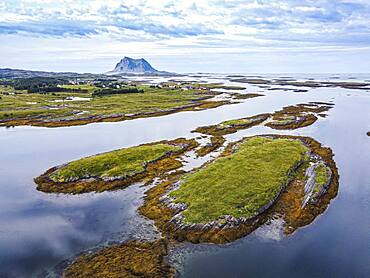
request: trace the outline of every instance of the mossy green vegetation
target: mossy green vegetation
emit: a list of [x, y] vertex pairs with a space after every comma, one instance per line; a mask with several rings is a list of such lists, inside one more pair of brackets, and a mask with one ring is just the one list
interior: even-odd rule
[[315, 183], [316, 185], [321, 187], [322, 186], [326, 183], [329, 177], [328, 169], [327, 168], [324, 164], [321, 164], [315, 168], [315, 175], [316, 173], [315, 179]]
[[[18, 91], [14, 94], [9, 94], [9, 86], [0, 90], [1, 97], [0, 102], [0, 125], [6, 126], [17, 125], [26, 125], [47, 126], [51, 127], [58, 126], [80, 125], [92, 122], [107, 121], [114, 121], [140, 117], [161, 115], [194, 108], [205, 109], [220, 106], [228, 102], [214, 101], [212, 106], [205, 100], [214, 96], [216, 93], [194, 89], [185, 91], [181, 90], [173, 90], [169, 88], [160, 88], [144, 85], [137, 86], [139, 93], [96, 95], [93, 93], [102, 89], [89, 84], [81, 85], [64, 85], [63, 88], [67, 89], [76, 90], [76, 92], [59, 92], [37, 93], [29, 93]], [[82, 89], [85, 93], [77, 92]]]
[[280, 125], [279, 124], [285, 125], [287, 124], [294, 123], [297, 119], [297, 117], [292, 115], [282, 115], [278, 117], [274, 117], [274, 121], [273, 119], [274, 124]]
[[217, 136], [233, 133], [238, 131], [239, 130], [244, 129], [261, 124], [262, 123], [267, 120], [270, 116], [270, 114], [260, 114], [258, 115], [257, 115], [245, 118], [227, 120], [220, 123], [216, 125], [204, 126], [196, 128], [193, 132], [195, 132], [212, 135]]
[[325, 189], [324, 187], [328, 184], [329, 180], [331, 177], [331, 173], [330, 168], [327, 167], [324, 163], [320, 163], [315, 169], [315, 185], [313, 189], [313, 199], [316, 199], [321, 193], [325, 191]]
[[[281, 135], [263, 135], [248, 138], [236, 143], [230, 143], [222, 153], [220, 157], [189, 173], [174, 172], [159, 184], [149, 189], [146, 193], [144, 204], [139, 208], [139, 212], [143, 215], [154, 221], [156, 225], [166, 237], [179, 241], [224, 243], [231, 242], [250, 233], [270, 219], [282, 218], [284, 221], [283, 232], [289, 234], [299, 228], [309, 224], [326, 209], [333, 198], [337, 195], [339, 177], [332, 151], [313, 139], [308, 137]], [[330, 172], [330, 178], [327, 182], [323, 191], [315, 197], [315, 201], [304, 204], [307, 195], [306, 191], [307, 171], [312, 163], [323, 163]], [[241, 147], [252, 139], [251, 150], [242, 155], [237, 155]], [[244, 161], [238, 161], [238, 158], [249, 161], [254, 164], [245, 166]], [[182, 201], [173, 198], [172, 194], [178, 194]], [[254, 140], [261, 140], [260, 144], [252, 144]], [[278, 142], [276, 146], [271, 142]], [[266, 144], [266, 149], [261, 147]]]
[[[339, 174], [334, 160], [333, 159], [333, 154], [330, 148], [323, 147], [319, 142], [307, 137], [302, 137], [302, 140], [307, 144], [314, 155], [311, 159], [311, 161], [304, 164], [300, 167], [297, 177], [281, 195], [272, 209], [272, 215], [283, 215], [284, 223], [284, 233], [291, 234], [299, 228], [309, 224], [317, 217], [325, 211], [332, 199], [337, 196], [339, 181]], [[311, 189], [307, 187], [311, 174], [307, 175], [307, 169], [311, 166], [313, 162], [315, 164], [314, 173], [314, 187]]]
[[201, 157], [202, 157], [216, 150], [221, 147], [224, 143], [226, 141], [224, 137], [220, 136], [213, 136], [210, 138], [210, 142], [204, 146], [201, 147], [196, 150], [196, 154]]
[[102, 249], [94, 253], [88, 254], [84, 254], [75, 259], [75, 261], [64, 270], [63, 277], [68, 278], [103, 277], [117, 278], [130, 277], [174, 277], [176, 271], [166, 262], [165, 257], [167, 254], [167, 243], [163, 240], [159, 240], [151, 242], [147, 241], [132, 240], [121, 244], [116, 244]]
[[327, 115], [322, 112], [326, 112], [332, 108], [332, 103], [310, 102], [311, 103], [293, 105], [284, 107], [280, 110], [275, 112], [272, 116], [271, 121], [267, 122], [265, 125], [274, 129], [282, 130], [287, 129], [295, 129], [305, 127], [311, 125], [316, 122], [319, 116], [324, 117]]
[[197, 84], [198, 87], [204, 87], [210, 89], [215, 89], [232, 90], [245, 90], [246, 88], [241, 86], [229, 85], [220, 84], [214, 83], [204, 83], [202, 84]]
[[13, 87], [9, 85], [0, 85], [0, 93], [5, 94], [13, 93], [17, 92], [21, 93], [19, 92], [27, 92], [24, 90], [15, 90], [14, 87]]
[[327, 117], [322, 113], [327, 111], [334, 106], [330, 103], [312, 102], [311, 103], [292, 105], [270, 114], [269, 113], [261, 114], [249, 117], [236, 119], [227, 120], [215, 125], [198, 127], [192, 132], [197, 132], [212, 135], [224, 135], [237, 132], [239, 130], [262, 124], [271, 128], [280, 130], [287, 129], [296, 129], [311, 125], [317, 121], [318, 117]]
[[248, 78], [239, 76], [239, 77], [234, 79], [230, 79], [230, 81], [235, 82], [245, 83], [257, 85], [274, 85], [285, 86], [307, 87], [311, 88], [330, 87], [339, 87], [347, 89], [355, 89], [368, 90], [370, 85], [368, 82], [347, 82], [349, 81], [344, 82], [320, 81], [313, 80], [301, 81], [293, 79], [272, 79], [252, 78]]
[[222, 83], [201, 83], [189, 81], [170, 81], [166, 82], [163, 82], [158, 86], [163, 87], [168, 87], [174, 89], [186, 89], [207, 90], [216, 89], [231, 90], [242, 90], [246, 89], [245, 87], [232, 85], [226, 85]]
[[219, 126], [222, 127], [228, 127], [238, 125], [248, 125], [252, 123], [252, 119], [248, 118], [244, 118], [240, 119], [234, 119], [225, 121], [220, 123]]
[[265, 95], [257, 93], [242, 93], [244, 94], [239, 93], [235, 93], [231, 95], [236, 99], [248, 99], [262, 96], [266, 96]]
[[181, 147], [167, 144], [161, 143], [160, 144], [146, 145], [118, 150], [89, 157], [68, 163], [67, 165], [63, 166], [50, 175], [51, 179], [56, 182], [67, 182], [94, 177], [105, 178], [127, 178], [144, 171], [147, 164], [162, 157], [171, 152], [179, 151]]
[[108, 190], [113, 190], [126, 187], [133, 183], [141, 181], [145, 183], [151, 182], [154, 178], [164, 175], [169, 171], [174, 170], [182, 166], [182, 164], [177, 158], [186, 151], [193, 149], [199, 145], [194, 139], [179, 138], [171, 141], [163, 141], [126, 148], [76, 160], [63, 165], [51, 168], [34, 180], [38, 185], [37, 189], [45, 192], [68, 193], [75, 194], [89, 192], [100, 192]]
[[291, 178], [290, 176], [297, 165], [303, 161], [308, 148], [299, 140], [281, 139], [275, 139], [263, 137], [252, 137], [238, 144], [233, 154], [227, 157], [222, 157], [203, 168], [185, 177], [180, 183], [179, 188], [171, 192], [170, 196], [175, 198], [175, 203], [184, 203], [188, 207], [182, 213], [187, 223], [204, 223], [216, 220], [223, 216], [230, 215], [234, 217], [242, 217], [249, 218], [255, 216], [265, 206], [275, 199], [281, 190]]
[[61, 85], [62, 88], [77, 90], [85, 90], [91, 92], [95, 91], [98, 88], [92, 84], [64, 84], [66, 85]]

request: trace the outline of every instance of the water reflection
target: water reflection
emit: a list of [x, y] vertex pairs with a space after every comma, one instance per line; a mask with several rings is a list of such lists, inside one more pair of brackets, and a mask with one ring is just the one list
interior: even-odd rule
[[[221, 247], [198, 246], [188, 245], [172, 254], [184, 264], [182, 275], [186, 277], [241, 277], [246, 275], [262, 277], [324, 277], [362, 277], [369, 272], [370, 250], [370, 220], [368, 216], [370, 195], [370, 174], [367, 168], [370, 163], [370, 141], [366, 134], [370, 129], [369, 97], [368, 92], [335, 88], [321, 88], [305, 93], [266, 91], [266, 96], [247, 100], [242, 103], [198, 112], [186, 112], [154, 118], [140, 119], [115, 123], [99, 123], [82, 126], [50, 129], [37, 127], [0, 128], [0, 277], [28, 277], [35, 275], [84, 250], [112, 241], [118, 241], [133, 237], [155, 237], [156, 233], [151, 222], [138, 216], [136, 209], [141, 203], [144, 189], [138, 185], [120, 191], [74, 196], [47, 194], [36, 191], [33, 178], [52, 166], [92, 154], [159, 140], [195, 136], [189, 132], [199, 126], [214, 124], [226, 120], [279, 110], [284, 106], [311, 101], [334, 101], [335, 105], [327, 118], [321, 119], [311, 127], [291, 132], [290, 134], [310, 136], [333, 149], [341, 177], [339, 195], [324, 214], [312, 224], [289, 237], [276, 235], [274, 227], [271, 231], [258, 230], [253, 234], [232, 244]], [[266, 127], [257, 127], [230, 135], [230, 139], [261, 133], [287, 133], [272, 130]], [[265, 91], [253, 86], [244, 84], [248, 92]], [[224, 76], [215, 76], [218, 83]], [[352, 256], [340, 254], [357, 254]]]

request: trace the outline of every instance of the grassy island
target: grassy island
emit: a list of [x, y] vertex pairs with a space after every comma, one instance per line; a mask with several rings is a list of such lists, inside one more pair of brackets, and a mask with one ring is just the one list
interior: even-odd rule
[[86, 84], [82, 85], [66, 85], [49, 88], [43, 88], [35, 92], [30, 92], [23, 90], [16, 90], [11, 87], [0, 87], [0, 126], [6, 126], [27, 125], [51, 127], [81, 125], [94, 122], [119, 121], [137, 118], [163, 115], [188, 110], [195, 110], [212, 108], [229, 103], [228, 101], [215, 101], [207, 100], [220, 93], [211, 91], [207, 86], [205, 90], [195, 88], [187, 90], [151, 86], [147, 85], [123, 86], [119, 89], [104, 89], [91, 85]]
[[229, 144], [220, 156], [214, 160], [189, 173], [175, 173], [159, 184], [147, 191], [144, 204], [139, 208], [140, 213], [153, 220], [165, 236], [180, 241], [226, 243], [246, 235], [270, 219], [283, 218], [284, 222], [284, 232], [291, 233], [298, 228], [309, 224], [326, 209], [330, 202], [337, 194], [339, 178], [332, 151], [309, 137], [304, 137], [281, 135], [263, 135], [259, 136], [248, 137], [238, 142]]
[[197, 143], [193, 140], [181, 139], [170, 141], [164, 141], [127, 148], [122, 149], [76, 160], [63, 165], [51, 168], [42, 175], [35, 179], [39, 190], [47, 192], [76, 193], [81, 193], [93, 191], [97, 192], [119, 188], [141, 180], [149, 180], [166, 172], [180, 167], [182, 163], [175, 159], [181, 154], [187, 150], [196, 147]]
[[68, 182], [95, 177], [111, 179], [118, 178], [125, 178], [133, 176], [144, 171], [147, 164], [163, 157], [171, 152], [179, 151], [181, 148], [178, 146], [161, 143], [160, 144], [148, 145], [143, 145], [136, 147], [123, 149], [85, 158], [71, 162], [53, 172], [50, 176], [51, 179], [56, 182]]
[[270, 116], [270, 114], [260, 114], [258, 115], [244, 118], [228, 120], [220, 123], [216, 125], [204, 126], [196, 128], [193, 132], [195, 132], [212, 135], [217, 136], [224, 135], [237, 132], [237, 131], [242, 129], [246, 129], [250, 127], [258, 125], [262, 123], [267, 120]]
[[263, 207], [269, 204], [289, 181], [294, 170], [304, 159], [308, 148], [299, 140], [265, 138], [261, 137], [253, 137], [238, 145], [232, 155], [218, 159], [204, 168], [184, 178], [179, 188], [170, 193], [170, 196], [175, 198], [175, 203], [184, 203], [187, 207], [183, 213], [184, 219], [187, 223], [204, 223], [217, 220], [221, 217], [227, 215], [249, 218], [259, 213]]
[[217, 136], [224, 135], [237, 132], [239, 130], [246, 129], [254, 126], [263, 124], [271, 128], [281, 130], [290, 130], [305, 127], [311, 125], [317, 121], [318, 117], [327, 117], [324, 113], [331, 109], [334, 105], [330, 103], [312, 102], [310, 103], [293, 105], [284, 107], [280, 110], [270, 114], [266, 113], [244, 118], [234, 119], [228, 120], [215, 125], [205, 126], [199, 127], [192, 132], [197, 132]]
[[[252, 78], [248, 78], [243, 76], [239, 76], [236, 78], [231, 77], [230, 81], [250, 84], [257, 85], [275, 85], [282, 86], [283, 89], [286, 86], [304, 87], [313, 88], [333, 88], [338, 87], [346, 89], [350, 89], [367, 90], [370, 88], [370, 82], [352, 82], [344, 81], [346, 82], [340, 81], [336, 82], [330, 81], [319, 81], [313, 80], [299, 81], [291, 78], [285, 79], [272, 79]], [[301, 89], [298, 91], [302, 91]]]
[[222, 83], [200, 83], [193, 81], [181, 81], [171, 80], [173, 81], [168, 81], [160, 83], [159, 86], [174, 89], [182, 89], [189, 90], [193, 89], [206, 91], [214, 89], [231, 90], [245, 90], [246, 88], [241, 86], [227, 85], [226, 85]]
[[312, 102], [310, 103], [293, 105], [291, 106], [287, 106], [280, 110], [275, 112], [272, 116], [271, 121], [267, 122], [265, 125], [275, 129], [281, 130], [286, 129], [295, 129], [304, 127], [309, 126], [316, 122], [319, 116], [324, 117], [327, 115], [323, 113], [331, 109], [333, 104], [330, 103]]
[[129, 277], [174, 277], [175, 272], [173, 268], [166, 262], [165, 257], [167, 254], [167, 248], [166, 243], [162, 240], [151, 242], [134, 240], [128, 242], [107, 247], [102, 249], [95, 253], [82, 255], [69, 265], [63, 273], [63, 277], [68, 278], [97, 277], [108, 277], [112, 278]]
[[245, 93], [243, 94], [239, 93], [235, 93], [233, 94], [232, 94], [235, 99], [240, 99], [240, 100], [253, 98], [262, 96], [266, 96], [265, 95], [257, 93]]
[[[229, 144], [220, 157], [188, 173], [177, 171], [167, 175], [162, 181], [147, 191], [144, 204], [138, 209], [140, 213], [152, 220], [161, 231], [164, 239], [153, 241], [134, 240], [109, 246], [94, 252], [82, 254], [69, 264], [63, 273], [63, 277], [174, 277], [176, 271], [165, 261], [168, 250], [167, 243], [186, 240], [195, 243], [203, 242], [226, 243], [246, 235], [264, 223], [278, 217], [284, 220], [284, 232], [288, 234], [293, 232], [298, 228], [309, 224], [326, 209], [330, 202], [337, 194], [339, 178], [331, 150], [323, 147], [316, 141], [307, 137], [276, 135], [265, 135], [245, 138], [238, 142]], [[128, 165], [134, 164], [137, 156], [141, 159], [153, 159], [169, 151], [177, 152], [179, 146], [169, 147], [163, 142], [158, 142], [150, 152], [146, 151], [147, 145], [135, 147], [137, 151]], [[119, 171], [128, 173], [137, 166], [133, 166]], [[107, 171], [96, 170], [101, 174]]]

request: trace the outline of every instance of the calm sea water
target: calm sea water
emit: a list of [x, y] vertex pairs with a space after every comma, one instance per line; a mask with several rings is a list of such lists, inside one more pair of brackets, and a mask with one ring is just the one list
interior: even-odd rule
[[[75, 127], [57, 128], [20, 127], [12, 128], [0, 128], [0, 277], [18, 277], [53, 276], [56, 265], [88, 249], [132, 238], [154, 238], [158, 235], [151, 222], [139, 216], [136, 209], [142, 202], [142, 197], [146, 189], [137, 185], [121, 190], [96, 194], [92, 193], [75, 196], [37, 192], [33, 178], [53, 166], [88, 155], [157, 140], [195, 136], [189, 132], [198, 126], [214, 124], [224, 120], [273, 111], [287, 105], [312, 101], [332, 101], [335, 105], [326, 118], [320, 120], [312, 126], [286, 133], [310, 136], [333, 149], [340, 176], [339, 195], [332, 201], [328, 209], [312, 223], [289, 236], [284, 236], [273, 225], [261, 227], [250, 235], [227, 245], [199, 245], [185, 244], [175, 247], [171, 252], [170, 260], [176, 265], [182, 277], [370, 277], [370, 138], [365, 135], [370, 129], [370, 92], [335, 88], [313, 89], [306, 93], [296, 93], [280, 91], [269, 91], [246, 84], [248, 92], [264, 92], [267, 96], [248, 100], [242, 103], [199, 112], [186, 112], [154, 118], [140, 119], [116, 123], [101, 123]], [[235, 139], [254, 134], [272, 133], [271, 128], [255, 127], [229, 136]], [[198, 79], [230, 83], [221, 75], [209, 75]], [[343, 80], [352, 80], [356, 75], [337, 76]], [[331, 80], [329, 76], [313, 76], [319, 80]], [[356, 76], [359, 80], [370, 79], [370, 76]], [[298, 79], [307, 79], [312, 75], [300, 75]]]

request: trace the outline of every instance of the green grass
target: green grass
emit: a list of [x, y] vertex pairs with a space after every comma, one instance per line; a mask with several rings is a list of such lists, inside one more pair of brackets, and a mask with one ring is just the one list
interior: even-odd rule
[[248, 119], [234, 119], [232, 120], [228, 120], [221, 123], [218, 125], [224, 128], [225, 127], [227, 127], [235, 125], [243, 125], [252, 123], [252, 120]]
[[126, 114], [144, 112], [153, 112], [162, 110], [166, 110], [177, 107], [189, 104], [203, 96], [193, 91], [185, 91], [187, 92], [173, 90], [152, 88], [145, 87], [144, 93], [138, 93], [118, 95], [113, 95], [101, 97], [94, 97], [87, 108], [92, 114], [111, 114], [122, 113]]
[[61, 182], [72, 181], [92, 177], [98, 177], [102, 178], [107, 177], [130, 177], [145, 170], [145, 165], [149, 162], [162, 157], [171, 151], [178, 151], [180, 147], [162, 143], [150, 145], [144, 145], [122, 149], [85, 158], [68, 163], [67, 165], [60, 168], [50, 175], [51, 179], [57, 182]]
[[275, 119], [273, 119], [273, 123], [276, 124], [286, 124], [296, 121], [296, 117], [291, 115], [280, 115]]
[[[30, 116], [48, 116], [49, 119], [58, 118], [61, 114], [72, 116], [77, 118], [82, 117], [73, 115], [79, 111], [86, 111], [84, 116], [105, 116], [142, 113], [145, 112], [156, 112], [162, 110], [168, 110], [197, 102], [201, 98], [209, 95], [193, 90], [186, 91], [165, 89], [161, 88], [151, 88], [148, 86], [138, 86], [138, 89], [143, 89], [145, 93], [136, 93], [92, 97], [92, 93], [64, 92], [41, 94], [35, 93], [31, 94], [25, 93], [21, 93], [14, 95], [0, 95], [0, 119], [5, 120], [11, 118], [26, 118]], [[64, 100], [69, 97], [91, 97], [91, 101], [77, 101], [53, 102], [56, 100]], [[66, 85], [71, 88], [91, 89], [91, 85]]]
[[0, 119], [16, 118], [32, 117], [39, 116], [56, 116], [59, 114], [64, 116], [64, 112], [60, 110], [53, 111], [49, 110], [37, 109], [30, 109], [32, 108], [25, 110], [2, 111], [0, 111]]
[[224, 215], [231, 215], [235, 217], [250, 217], [255, 215], [261, 207], [269, 203], [278, 193], [282, 187], [289, 180], [288, 173], [298, 163], [306, 158], [307, 147], [300, 140], [276, 139], [261, 137], [252, 137], [242, 142], [237, 148], [236, 152], [229, 156], [219, 158], [214, 162], [192, 174], [187, 175], [183, 180], [179, 188], [170, 193], [171, 196], [176, 198], [175, 203], [185, 203], [188, 207], [183, 213], [186, 223], [205, 223], [215, 220]]
[[89, 84], [80, 84], [76, 85], [62, 85], [61, 87], [68, 89], [82, 90], [86, 90], [90, 92], [91, 92], [97, 89], [97, 87], [93, 85]]
[[327, 168], [324, 164], [319, 164], [315, 169], [315, 175], [316, 173], [315, 180], [315, 184], [314, 193], [316, 193], [320, 191], [321, 189], [326, 183], [329, 177], [328, 169]]
[[211, 89], [217, 89], [234, 90], [243, 90], [247, 88], [240, 86], [227, 85], [214, 83], [195, 83], [192, 85], [200, 87], [205, 87]]
[[176, 82], [170, 81], [168, 82], [163, 82], [162, 85], [167, 86], [172, 86], [183, 87], [190, 86], [194, 88], [214, 89], [237, 90], [243, 90], [247, 88], [240, 86], [226, 85], [219, 83], [207, 83], [187, 82]]
[[[0, 85], [0, 93], [9, 93], [16, 92], [16, 91], [12, 86], [4, 85]], [[26, 91], [21, 91], [24, 92]]]

